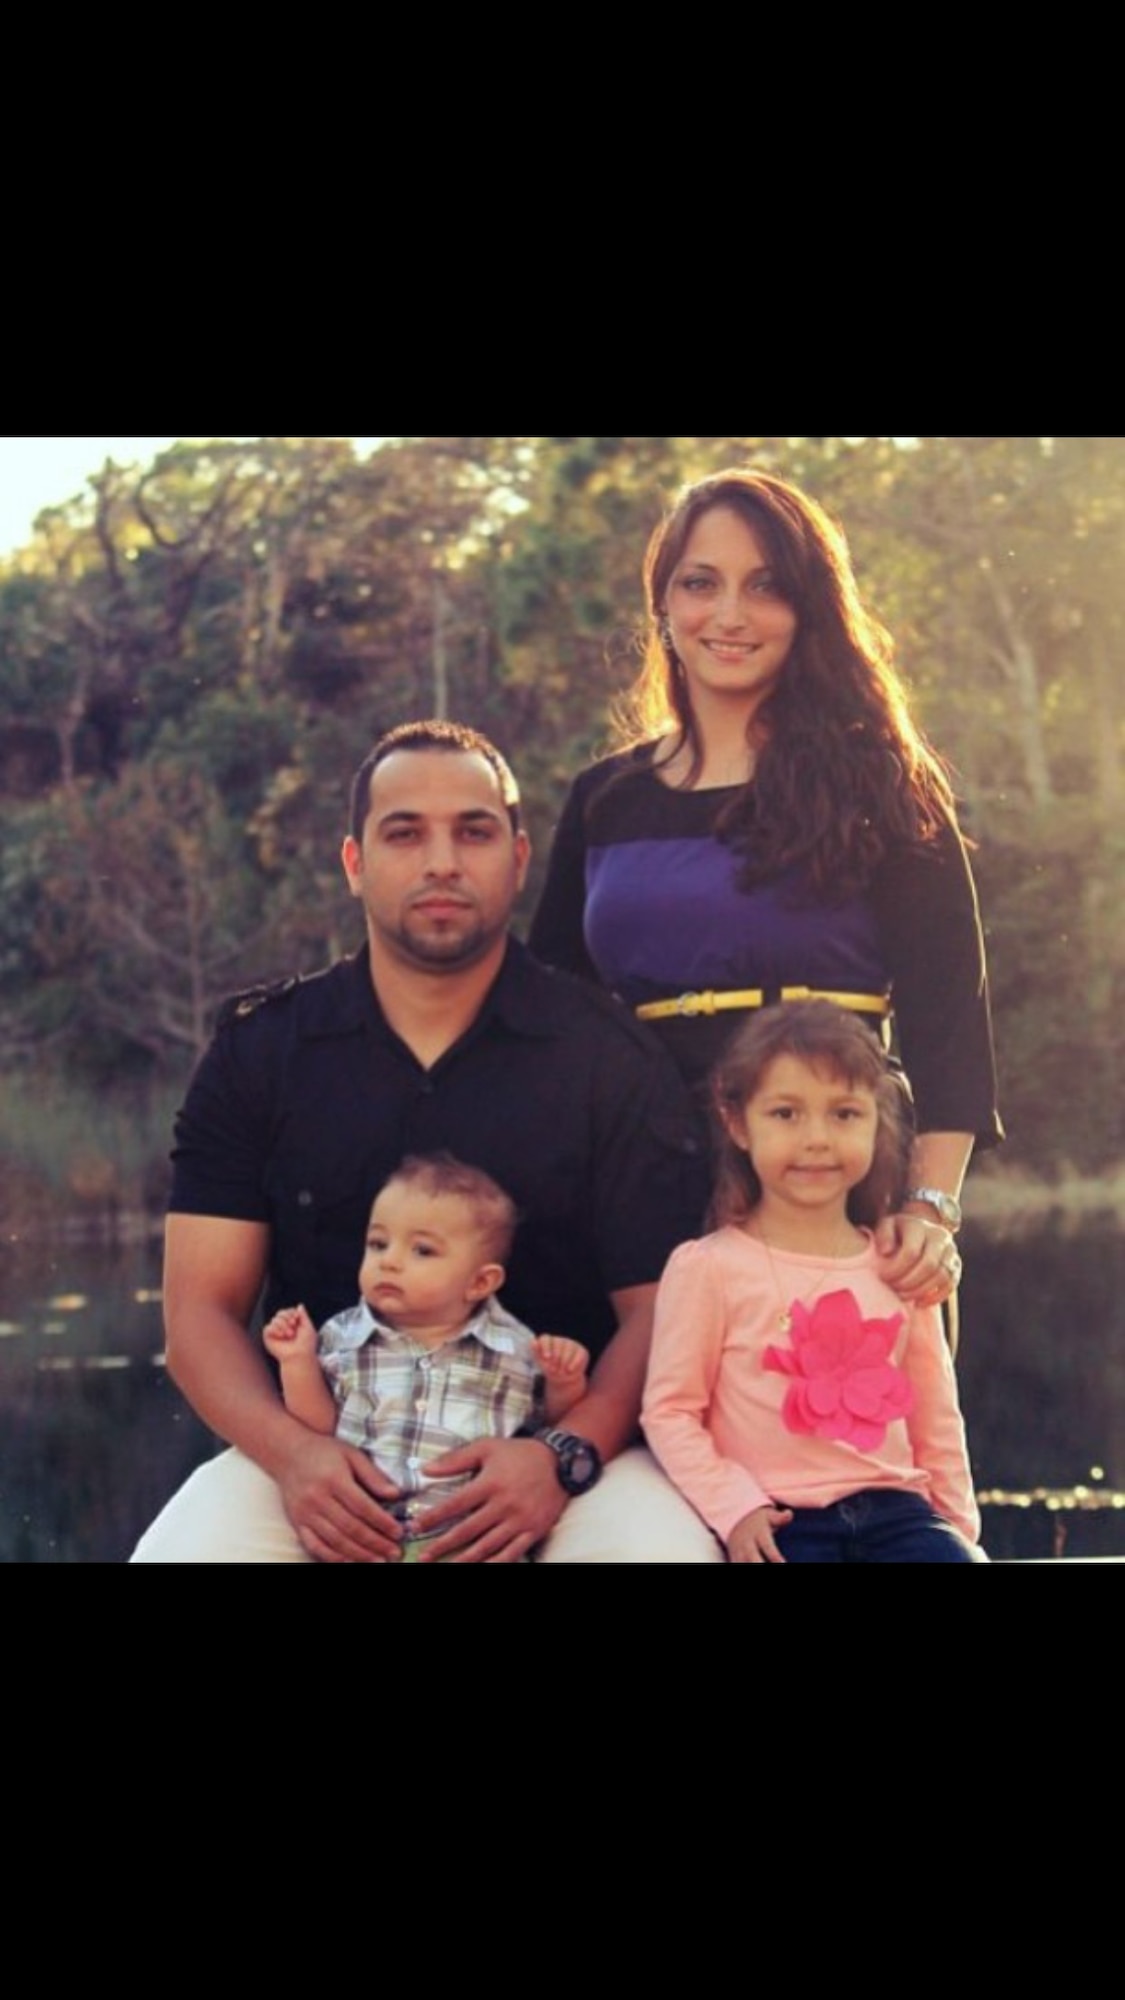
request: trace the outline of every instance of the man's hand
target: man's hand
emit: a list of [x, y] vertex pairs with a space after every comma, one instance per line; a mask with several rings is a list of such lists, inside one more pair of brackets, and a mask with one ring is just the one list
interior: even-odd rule
[[400, 1490], [358, 1449], [312, 1431], [304, 1431], [295, 1439], [283, 1465], [274, 1468], [285, 1510], [308, 1554], [325, 1563], [382, 1563], [400, 1560], [402, 1528], [377, 1502], [397, 1498]]
[[549, 1447], [533, 1440], [485, 1439], [456, 1449], [429, 1463], [426, 1475], [437, 1478], [472, 1472], [473, 1477], [459, 1492], [438, 1503], [413, 1523], [413, 1532], [423, 1534], [450, 1523], [448, 1531], [420, 1549], [418, 1562], [518, 1562], [551, 1530], [567, 1502], [557, 1477], [555, 1456]]

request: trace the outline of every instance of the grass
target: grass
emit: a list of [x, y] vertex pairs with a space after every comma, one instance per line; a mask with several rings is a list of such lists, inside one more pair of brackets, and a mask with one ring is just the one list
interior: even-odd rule
[[161, 1211], [168, 1184], [168, 1157], [173, 1117], [183, 1089], [175, 1086], [100, 1092], [60, 1087], [54, 1080], [8, 1076], [0, 1084], [0, 1181], [7, 1233], [17, 1234], [65, 1223], [97, 1227], [98, 1218], [145, 1217]]

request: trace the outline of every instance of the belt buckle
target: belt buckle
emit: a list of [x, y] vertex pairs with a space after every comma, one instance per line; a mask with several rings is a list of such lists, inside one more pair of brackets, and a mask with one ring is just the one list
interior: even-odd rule
[[677, 1014], [682, 1017], [693, 1017], [703, 1010], [703, 995], [698, 992], [689, 992], [678, 995], [675, 1003]]

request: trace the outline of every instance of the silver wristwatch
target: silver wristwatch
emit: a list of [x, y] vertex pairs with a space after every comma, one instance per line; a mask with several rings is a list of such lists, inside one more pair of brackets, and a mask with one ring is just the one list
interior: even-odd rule
[[904, 1197], [906, 1202], [922, 1203], [931, 1206], [944, 1226], [953, 1233], [960, 1228], [963, 1219], [961, 1205], [956, 1198], [942, 1190], [930, 1187], [908, 1188]]

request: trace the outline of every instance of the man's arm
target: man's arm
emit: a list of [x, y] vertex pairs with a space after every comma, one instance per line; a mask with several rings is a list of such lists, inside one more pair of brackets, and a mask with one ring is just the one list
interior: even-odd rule
[[653, 1283], [621, 1289], [609, 1294], [618, 1327], [591, 1371], [585, 1396], [566, 1413], [566, 1428], [596, 1444], [603, 1460], [610, 1459], [636, 1439], [651, 1337], [657, 1286]]
[[286, 1412], [265, 1360], [248, 1330], [265, 1274], [270, 1236], [266, 1224], [176, 1213], [166, 1220], [164, 1302], [168, 1371], [193, 1408], [218, 1435], [239, 1448], [277, 1481], [287, 1514], [308, 1553], [327, 1562], [384, 1561], [395, 1556], [401, 1529], [377, 1503], [397, 1491], [360, 1451], [312, 1431]]
[[[450, 1523], [448, 1532], [427, 1546], [422, 1561], [519, 1562], [552, 1528], [568, 1502], [557, 1478], [555, 1453], [534, 1439], [481, 1439], [434, 1460], [426, 1471], [442, 1477], [470, 1471], [474, 1476], [464, 1490], [439, 1503], [415, 1525], [424, 1530]], [[609, 1295], [619, 1325], [593, 1368], [586, 1395], [567, 1414], [564, 1427], [595, 1443], [603, 1459], [610, 1459], [632, 1442], [637, 1434], [656, 1292], [655, 1283], [620, 1290]]]

